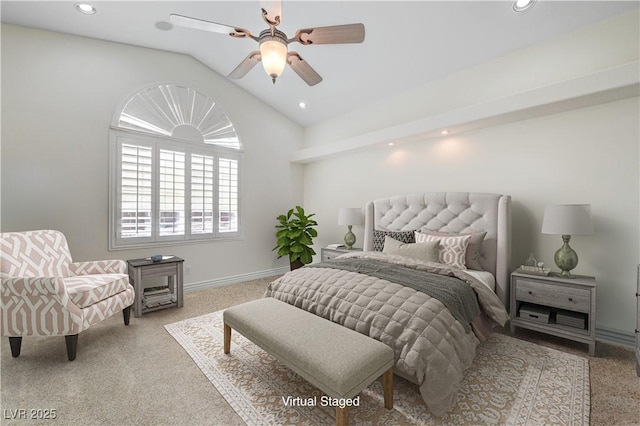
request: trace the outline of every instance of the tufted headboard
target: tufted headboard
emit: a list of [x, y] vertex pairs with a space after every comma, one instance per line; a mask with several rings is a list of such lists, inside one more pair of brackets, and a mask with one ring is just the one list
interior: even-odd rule
[[440, 192], [395, 196], [371, 201], [366, 204], [365, 212], [364, 251], [373, 251], [373, 230], [404, 231], [424, 229], [435, 231], [463, 233], [480, 232], [488, 232], [480, 248], [480, 263], [485, 270], [494, 274], [496, 281], [496, 293], [508, 309], [509, 299], [510, 255], [511, 247], [511, 213], [510, 209], [511, 197], [507, 195], [479, 193], [453, 192]]

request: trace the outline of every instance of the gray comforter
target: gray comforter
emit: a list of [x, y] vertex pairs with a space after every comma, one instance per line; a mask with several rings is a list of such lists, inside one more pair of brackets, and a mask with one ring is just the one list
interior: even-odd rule
[[[422, 397], [433, 414], [443, 416], [453, 404], [465, 371], [472, 363], [479, 340], [470, 330], [466, 319], [458, 320], [442, 302], [424, 292], [378, 277], [341, 268], [328, 268], [318, 264], [291, 271], [269, 285], [265, 296], [276, 298], [350, 328], [383, 342], [394, 350], [396, 361], [394, 372], [419, 385]], [[482, 313], [501, 326], [506, 323], [508, 316], [500, 300], [489, 288], [461, 270], [450, 268], [438, 263], [424, 262], [404, 257], [373, 252], [362, 252], [345, 255], [340, 258], [367, 259], [386, 263], [395, 267], [409, 268], [414, 281], [419, 279], [418, 271], [458, 279], [475, 292]]]

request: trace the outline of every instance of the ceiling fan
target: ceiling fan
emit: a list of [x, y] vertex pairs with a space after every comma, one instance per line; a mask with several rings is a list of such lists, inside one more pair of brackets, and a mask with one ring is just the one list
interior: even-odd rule
[[326, 44], [360, 43], [364, 41], [365, 31], [363, 23], [299, 29], [292, 38], [287, 38], [286, 34], [276, 28], [281, 22], [282, 14], [281, 0], [261, 1], [263, 19], [270, 26], [256, 37], [246, 29], [175, 14], [170, 15], [171, 23], [178, 26], [224, 34], [237, 38], [251, 38], [259, 43], [259, 50], [253, 51], [227, 76], [232, 79], [239, 79], [245, 76], [258, 62], [262, 62], [264, 69], [271, 78], [274, 84], [287, 64], [310, 86], [316, 85], [322, 81], [322, 77], [296, 52], [288, 50], [288, 44], [297, 42], [303, 45]]

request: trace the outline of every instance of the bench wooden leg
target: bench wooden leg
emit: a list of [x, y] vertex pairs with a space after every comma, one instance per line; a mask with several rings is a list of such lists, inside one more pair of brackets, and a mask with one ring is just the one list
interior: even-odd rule
[[393, 368], [388, 369], [383, 375], [383, 384], [384, 402], [385, 408], [389, 409], [393, 409]]
[[336, 407], [336, 426], [347, 426], [348, 424], [348, 407], [338, 407], [340, 406]]
[[225, 355], [230, 353], [231, 335], [231, 327], [229, 326], [225, 323], [224, 326], [224, 351]]

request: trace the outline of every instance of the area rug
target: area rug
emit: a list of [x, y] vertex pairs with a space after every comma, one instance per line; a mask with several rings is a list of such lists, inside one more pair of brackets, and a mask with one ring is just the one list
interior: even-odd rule
[[[359, 406], [348, 409], [350, 424], [388, 425], [393, 424], [465, 425], [492, 424], [527, 425], [549, 424], [560, 425], [588, 425], [590, 410], [589, 368], [588, 359], [498, 334], [494, 334], [479, 346], [473, 366], [466, 373], [453, 410], [445, 417], [434, 417], [423, 403], [417, 386], [397, 376], [394, 377], [394, 410], [384, 409], [381, 379], [377, 380], [360, 394]], [[314, 396], [320, 402], [322, 393], [238, 333], [232, 333], [231, 355], [223, 355], [223, 333], [222, 310], [164, 326], [192, 358], [206, 376], [235, 411], [249, 425], [320, 425], [335, 424], [335, 408], [318, 404], [314, 407], [284, 405], [287, 397], [309, 398]]]

